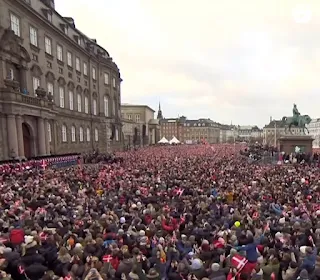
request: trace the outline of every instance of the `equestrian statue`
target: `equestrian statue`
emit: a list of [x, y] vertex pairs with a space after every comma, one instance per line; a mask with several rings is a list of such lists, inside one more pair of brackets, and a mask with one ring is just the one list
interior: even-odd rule
[[284, 124], [285, 128], [285, 132], [286, 134], [289, 129], [290, 134], [294, 134], [293, 133], [291, 129], [293, 125], [294, 126], [297, 128], [301, 129], [304, 135], [306, 135], [306, 131], [309, 135], [309, 131], [307, 127], [305, 126], [308, 125], [311, 121], [311, 119], [309, 115], [301, 115], [300, 112], [299, 112], [296, 104], [293, 104], [293, 115], [292, 117], [288, 117], [284, 116], [282, 119], [282, 123]]

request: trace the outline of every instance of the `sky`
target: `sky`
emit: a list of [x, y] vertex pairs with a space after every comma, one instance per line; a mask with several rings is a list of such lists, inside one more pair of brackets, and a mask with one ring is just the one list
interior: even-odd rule
[[164, 117], [177, 117], [183, 115], [190, 119], [208, 118], [224, 124], [257, 125], [261, 127], [270, 121], [270, 117], [278, 119], [292, 114], [293, 103], [296, 103], [301, 114], [308, 114], [313, 118], [320, 117], [319, 103], [320, 99], [320, 0], [312, 0], [187, 0], [56, 0], [56, 9], [61, 15], [73, 17], [77, 28], [91, 38], [97, 39], [98, 43], [106, 49], [120, 68], [122, 79], [122, 103], [145, 104], [156, 110], [160, 101]]

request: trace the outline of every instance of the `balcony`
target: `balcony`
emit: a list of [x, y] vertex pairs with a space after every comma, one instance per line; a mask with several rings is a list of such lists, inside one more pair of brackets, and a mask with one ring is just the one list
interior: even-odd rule
[[53, 103], [46, 99], [29, 95], [21, 93], [18, 91], [13, 89], [5, 88], [0, 88], [0, 102], [11, 103], [25, 104], [26, 105], [38, 107], [45, 107], [51, 109], [52, 109], [53, 105]]

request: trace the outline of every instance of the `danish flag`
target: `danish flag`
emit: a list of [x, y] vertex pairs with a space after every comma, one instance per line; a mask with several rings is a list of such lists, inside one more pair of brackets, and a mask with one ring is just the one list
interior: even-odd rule
[[47, 166], [47, 163], [44, 159], [43, 161], [42, 159], [41, 164], [40, 166], [45, 170]]
[[104, 256], [103, 256], [102, 260], [104, 261], [102, 262], [109, 263], [112, 261], [113, 257], [110, 255], [106, 255]]
[[41, 232], [39, 235], [40, 239], [43, 241], [47, 240], [48, 236], [45, 232]]
[[183, 194], [184, 190], [180, 188], [176, 190], [176, 195], [182, 196], [181, 195]]
[[231, 261], [231, 265], [237, 269], [239, 271], [241, 271], [247, 263], [249, 261], [246, 258], [240, 255], [234, 255], [236, 256], [232, 257]]

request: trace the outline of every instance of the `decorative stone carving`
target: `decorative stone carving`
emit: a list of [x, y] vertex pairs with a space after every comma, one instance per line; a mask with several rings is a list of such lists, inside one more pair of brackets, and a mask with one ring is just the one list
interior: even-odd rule
[[69, 81], [67, 85], [70, 90], [73, 91], [75, 87], [74, 83], [71, 81]]
[[6, 79], [5, 78], [4, 83], [6, 87], [7, 88], [13, 91], [18, 92], [19, 92], [19, 82], [15, 80], [10, 79]]
[[37, 64], [33, 64], [31, 68], [30, 69], [30, 70], [33, 74], [35, 77], [39, 77], [42, 76], [43, 73], [41, 69]]
[[46, 90], [40, 87], [38, 87], [35, 92], [36, 92], [37, 97], [42, 98], [40, 99], [44, 99], [47, 95], [47, 94]]
[[82, 88], [79, 84], [76, 88], [77, 93], [82, 93]]
[[66, 82], [64, 78], [63, 77], [59, 77], [57, 82], [59, 82], [57, 83], [61, 86], [65, 86], [66, 84]]
[[46, 74], [46, 77], [49, 82], [54, 82], [55, 81], [55, 77], [53, 73], [50, 71], [49, 70]]
[[0, 50], [1, 50], [13, 56], [22, 60], [28, 64], [31, 60], [30, 56], [26, 49], [21, 45], [23, 43], [23, 39], [15, 35], [13, 31], [9, 28], [5, 29], [1, 37], [0, 42]]

